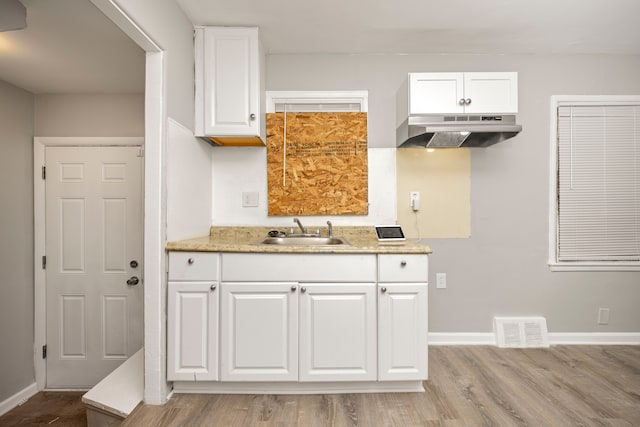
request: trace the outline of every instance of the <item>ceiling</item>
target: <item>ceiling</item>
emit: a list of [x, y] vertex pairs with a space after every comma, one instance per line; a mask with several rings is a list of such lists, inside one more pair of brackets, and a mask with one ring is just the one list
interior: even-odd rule
[[0, 32], [0, 79], [36, 94], [51, 93], [142, 93], [144, 89], [144, 52], [88, 0], [21, 0], [27, 11], [27, 28], [23, 30]]
[[[491, 0], [476, 1], [464, 0], [325, 0], [321, 1], [287, 0], [175, 0], [195, 25], [231, 25], [260, 27], [262, 43], [269, 54], [299, 53], [388, 54], [429, 53], [514, 54], [609, 54], [640, 55], [640, 26], [636, 22], [640, 12], [640, 0], [539, 0], [533, 1]], [[126, 36], [88, 0], [20, 0], [27, 7], [27, 29], [0, 33], [0, 79], [34, 93], [139, 93], [144, 91], [144, 52]]]

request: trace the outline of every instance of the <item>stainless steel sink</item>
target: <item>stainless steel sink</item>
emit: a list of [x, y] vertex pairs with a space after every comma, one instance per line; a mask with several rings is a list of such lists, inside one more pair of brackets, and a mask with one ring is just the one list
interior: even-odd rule
[[268, 237], [258, 242], [260, 244], [290, 246], [325, 246], [346, 245], [350, 245], [350, 243], [341, 237], [331, 237], [309, 236], [288, 236], [284, 237]]

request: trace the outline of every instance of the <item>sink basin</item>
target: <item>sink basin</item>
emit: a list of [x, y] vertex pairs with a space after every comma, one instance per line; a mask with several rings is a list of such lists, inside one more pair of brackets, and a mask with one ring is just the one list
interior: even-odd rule
[[259, 242], [257, 243], [261, 244], [289, 246], [325, 246], [346, 245], [350, 245], [345, 239], [338, 237], [301, 236], [290, 236], [286, 237], [267, 237]]

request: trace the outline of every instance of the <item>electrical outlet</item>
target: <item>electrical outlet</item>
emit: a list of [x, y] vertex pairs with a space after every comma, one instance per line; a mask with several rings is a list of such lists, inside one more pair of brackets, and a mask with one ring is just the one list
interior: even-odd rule
[[413, 211], [418, 211], [420, 208], [420, 192], [415, 191], [410, 193], [410, 207], [411, 207]]
[[446, 273], [436, 273], [436, 288], [441, 289], [447, 288], [447, 284]]
[[610, 309], [608, 308], [599, 308], [598, 312], [598, 316], [597, 323], [601, 325], [607, 325], [609, 322], [610, 313]]

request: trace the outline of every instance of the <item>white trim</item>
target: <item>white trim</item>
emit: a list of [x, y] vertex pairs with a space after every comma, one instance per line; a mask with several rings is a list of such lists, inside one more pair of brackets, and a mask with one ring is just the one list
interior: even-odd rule
[[121, 7], [117, 4], [115, 0], [91, 0], [92, 3], [99, 9], [113, 22], [129, 37], [144, 50], [147, 52], [158, 52], [162, 50], [157, 43], [149, 37], [143, 29], [123, 11]]
[[549, 341], [551, 345], [640, 345], [640, 332], [630, 333], [599, 333], [549, 333]]
[[37, 389], [44, 390], [46, 386], [46, 361], [42, 357], [42, 348], [46, 343], [46, 274], [42, 267], [42, 256], [46, 255], [45, 226], [45, 182], [42, 178], [42, 168], [45, 164], [45, 155], [46, 147], [81, 146], [97, 147], [102, 146], [143, 146], [145, 138], [139, 137], [34, 137], [34, 222], [34, 355], [34, 364]]
[[0, 416], [4, 415], [11, 410], [25, 402], [39, 391], [36, 383], [33, 383], [28, 386], [20, 391], [1, 402], [0, 403]]
[[495, 335], [493, 332], [483, 333], [465, 332], [467, 333], [446, 333], [430, 332], [428, 335], [428, 344], [436, 346], [439, 345], [496, 345]]
[[557, 219], [556, 202], [558, 181], [557, 170], [557, 138], [557, 107], [564, 105], [600, 105], [604, 103], [615, 103], [621, 105], [634, 105], [640, 102], [640, 95], [553, 95], [550, 99], [550, 166], [549, 171], [550, 175], [549, 184], [549, 256], [548, 263], [550, 270], [555, 272], [566, 271], [640, 271], [640, 262], [560, 262], [557, 259]]
[[361, 108], [361, 112], [368, 112], [368, 90], [362, 90], [360, 91], [266, 91], [266, 112], [271, 113], [275, 112], [275, 105], [279, 103], [297, 104], [322, 103], [349, 103], [360, 104]]
[[197, 382], [193, 381], [185, 382], [174, 382], [174, 393], [199, 393], [222, 394], [320, 394], [362, 393], [395, 392], [424, 392], [423, 384], [421, 380], [413, 381], [370, 381], [366, 382], [354, 381], [332, 382], [223, 382], [211, 381]]
[[[587, 332], [554, 333], [548, 332], [549, 345], [640, 345], [640, 332], [623, 333], [615, 332], [604, 333], [596, 332]], [[463, 333], [453, 333], [431, 332], [428, 335], [428, 342], [430, 346], [449, 345], [449, 346], [462, 345], [496, 345], [495, 334], [491, 332], [477, 333], [473, 332]]]
[[150, 404], [164, 404], [171, 390], [166, 380], [165, 347], [165, 322], [163, 311], [166, 288], [166, 275], [165, 271], [166, 257], [164, 246], [166, 239], [166, 167], [165, 163], [166, 143], [166, 125], [165, 62], [163, 48], [149, 36], [143, 28], [130, 17], [124, 9], [117, 4], [119, 0], [91, 0], [98, 8], [146, 52], [145, 73], [145, 183], [144, 264], [144, 275], [147, 285], [144, 289], [144, 323], [145, 327], [144, 344], [145, 351], [144, 356], [144, 402]]

